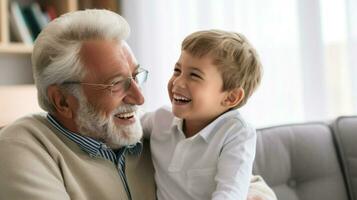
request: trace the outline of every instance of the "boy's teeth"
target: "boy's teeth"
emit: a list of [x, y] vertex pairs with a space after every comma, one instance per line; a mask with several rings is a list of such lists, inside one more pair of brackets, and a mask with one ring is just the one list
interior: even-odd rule
[[187, 103], [191, 102], [191, 99], [189, 99], [183, 96], [177, 95], [174, 94], [173, 97], [173, 99], [177, 102], [183, 103]]
[[129, 113], [123, 113], [115, 115], [115, 116], [119, 118], [126, 119], [130, 118], [134, 116], [135, 112], [131, 112]]
[[184, 96], [173, 95], [174, 99], [177, 100], [189, 101], [190, 99], [183, 97]]

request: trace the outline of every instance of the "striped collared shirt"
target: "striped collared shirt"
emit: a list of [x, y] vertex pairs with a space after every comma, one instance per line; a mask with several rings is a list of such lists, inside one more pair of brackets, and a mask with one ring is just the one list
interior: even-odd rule
[[81, 135], [73, 132], [63, 127], [54, 117], [47, 113], [47, 119], [52, 126], [53, 126], [69, 139], [79, 145], [81, 149], [87, 153], [92, 157], [101, 157], [110, 161], [117, 166], [118, 171], [128, 196], [131, 200], [131, 195], [128, 186], [125, 173], [125, 155], [128, 151], [129, 154], [137, 155], [141, 153], [142, 147], [141, 141], [135, 144], [124, 147], [117, 150], [113, 150], [105, 145], [104, 143], [96, 140], [92, 138]]

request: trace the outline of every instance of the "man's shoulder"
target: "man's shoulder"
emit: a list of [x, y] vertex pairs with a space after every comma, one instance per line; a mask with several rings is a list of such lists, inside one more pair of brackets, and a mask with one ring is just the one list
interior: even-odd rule
[[0, 140], [17, 139], [22, 140], [26, 140], [30, 138], [36, 137], [36, 136], [44, 134], [46, 132], [48, 132], [49, 128], [46, 118], [46, 114], [44, 113], [35, 113], [37, 114], [33, 114], [22, 117], [12, 123], [7, 125], [0, 130]]

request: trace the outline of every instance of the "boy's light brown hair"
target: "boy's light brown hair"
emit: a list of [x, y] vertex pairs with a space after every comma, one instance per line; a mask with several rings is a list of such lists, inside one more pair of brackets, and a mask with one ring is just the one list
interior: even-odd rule
[[217, 66], [222, 75], [223, 83], [223, 91], [229, 91], [241, 87], [244, 91], [244, 96], [241, 102], [232, 109], [236, 109], [244, 105], [260, 83], [262, 74], [262, 66], [258, 55], [256, 51], [248, 41], [244, 35], [238, 33], [219, 30], [207, 30], [195, 32], [187, 36], [182, 43], [181, 50], [185, 51], [191, 54], [192, 56], [202, 58], [200, 57], [209, 56], [213, 59], [213, 64]]

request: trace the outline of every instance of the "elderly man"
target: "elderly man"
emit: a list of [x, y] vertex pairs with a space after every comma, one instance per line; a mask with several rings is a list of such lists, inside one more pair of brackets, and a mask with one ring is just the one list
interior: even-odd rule
[[[153, 171], [150, 155], [145, 149], [140, 141], [142, 134], [141, 126], [136, 115], [137, 106], [144, 103], [144, 98], [140, 90], [140, 85], [146, 80], [148, 72], [139, 65], [125, 40], [129, 33], [129, 26], [125, 20], [117, 14], [104, 10], [87, 10], [66, 14], [51, 22], [41, 33], [36, 40], [32, 57], [33, 70], [35, 82], [38, 92], [38, 99], [41, 107], [49, 113], [45, 114], [36, 114], [22, 118], [1, 130], [0, 135], [0, 199], [20, 200], [25, 199], [63, 200], [68, 199], [134, 199], [155, 199], [155, 186], [153, 178]], [[257, 198], [269, 198], [274, 196], [262, 180], [252, 183], [251, 198], [257, 193]]]

